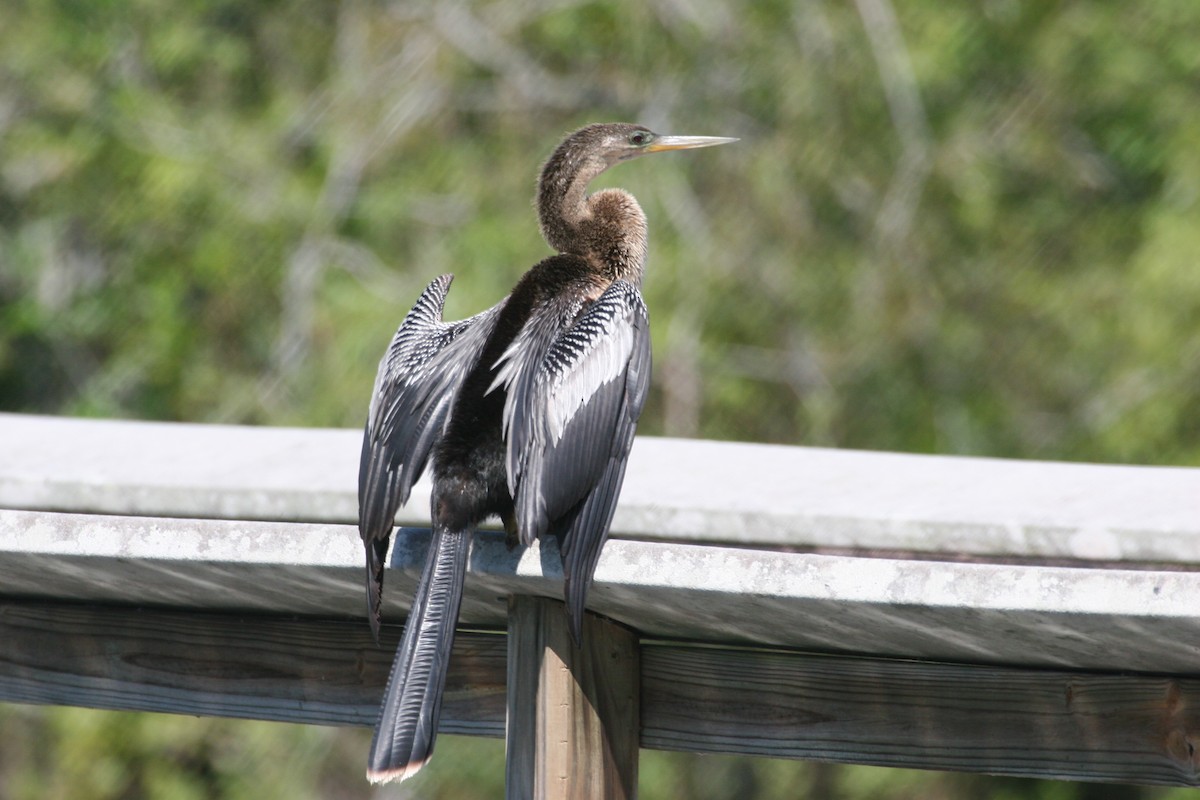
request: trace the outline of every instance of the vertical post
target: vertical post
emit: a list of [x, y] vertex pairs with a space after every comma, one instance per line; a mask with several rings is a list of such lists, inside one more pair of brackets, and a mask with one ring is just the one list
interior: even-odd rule
[[585, 618], [582, 648], [575, 648], [569, 634], [564, 603], [540, 597], [516, 596], [509, 600], [506, 753], [506, 795], [509, 800], [582, 800], [588, 798], [616, 798], [630, 800], [636, 796], [640, 720], [639, 699], [640, 660], [636, 634], [622, 626], [587, 613]]

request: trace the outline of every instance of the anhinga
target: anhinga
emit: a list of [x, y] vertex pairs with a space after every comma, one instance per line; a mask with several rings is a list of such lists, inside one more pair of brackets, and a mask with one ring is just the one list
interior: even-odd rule
[[644, 154], [726, 143], [729, 138], [658, 135], [639, 125], [616, 123], [589, 125], [569, 135], [547, 160], [538, 182], [537, 201], [541, 232], [557, 253], [530, 268], [501, 303], [465, 321], [443, 323], [441, 316], [452, 275], [439, 276], [426, 288], [396, 334], [379, 365], [365, 431], [359, 475], [360, 531], [366, 548], [368, 612], [373, 633], [378, 640], [383, 570], [395, 513], [432, 456], [432, 542], [388, 682], [369, 760], [368, 778], [378, 782], [411, 776], [431, 755], [462, 591], [470, 538], [477, 525], [494, 514], [503, 520], [511, 544], [530, 545], [539, 535], [554, 534], [560, 543], [571, 634], [579, 644], [586, 594], [616, 504], [634, 431], [649, 386], [650, 352], [647, 312], [639, 291], [648, 244], [645, 215], [632, 194], [613, 188], [587, 195], [588, 182], [611, 166]]

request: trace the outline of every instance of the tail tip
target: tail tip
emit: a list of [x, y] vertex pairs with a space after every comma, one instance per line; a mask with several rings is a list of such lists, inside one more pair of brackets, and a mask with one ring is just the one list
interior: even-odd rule
[[403, 781], [413, 776], [425, 766], [428, 761], [428, 756], [419, 760], [415, 760], [404, 764], [382, 768], [367, 768], [366, 777], [370, 783], [376, 785], [388, 783], [395, 781]]

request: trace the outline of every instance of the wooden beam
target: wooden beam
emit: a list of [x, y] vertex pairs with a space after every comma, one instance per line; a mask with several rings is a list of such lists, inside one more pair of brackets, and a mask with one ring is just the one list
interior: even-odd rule
[[[377, 647], [364, 620], [333, 620], [233, 613], [215, 613], [0, 599], [0, 699], [12, 702], [79, 706], [115, 710], [135, 710], [313, 724], [374, 726], [401, 626], [385, 624]], [[457, 636], [443, 708], [443, 732], [502, 737], [505, 696], [505, 637], [497, 634], [474, 633]]]
[[[1200, 720], [1200, 519], [1195, 512], [1200, 470], [1027, 462], [638, 439], [615, 523], [589, 598], [590, 609], [642, 633], [642, 663], [618, 689], [641, 682], [642, 746], [1090, 780], [1200, 785]], [[372, 724], [397, 629], [376, 649], [361, 619], [361, 548], [352, 521], [359, 433], [70, 420], [0, 414], [0, 681], [0, 699], [340, 724]], [[503, 629], [510, 595], [561, 596], [560, 562], [553, 542], [510, 553], [500, 537], [483, 532], [473, 541], [462, 624]], [[496, 736], [504, 730], [507, 642], [501, 635], [462, 631], [451, 667], [442, 730]], [[399, 534], [390, 560], [387, 613], [398, 619], [424, 557], [428, 533], [410, 529]], [[593, 676], [604, 656], [555, 647], [564, 634], [540, 632], [533, 643], [512, 636], [513, 664], [541, 655]], [[584, 677], [565, 705], [634, 708], [603, 696], [599, 681]], [[632, 738], [608, 744], [620, 788], [630, 787]], [[423, 487], [399, 519], [425, 521]], [[751, 543], [757, 547], [699, 547], [683, 540]], [[866, 550], [903, 554], [905, 559], [843, 557]], [[1091, 564], [1087, 570], [1038, 565], [1038, 560]], [[764, 551], [758, 544], [821, 553]], [[964, 557], [993, 563], [950, 563]]]
[[1089, 781], [1200, 786], [1200, 679], [1077, 673], [935, 663], [795, 655], [779, 652], [643, 645], [643, 747], [716, 753], [753, 751], [764, 755], [889, 766]]
[[[1200, 672], [1200, 572], [1082, 569], [840, 557], [737, 548], [610, 540], [601, 556], [589, 596], [589, 609], [651, 637], [877, 656], [1063, 668], [1189, 674]], [[355, 527], [334, 525], [82, 515], [0, 510], [0, 592], [48, 599], [348, 617], [362, 615], [362, 546]], [[510, 552], [502, 535], [483, 531], [473, 541], [459, 624], [502, 629], [507, 623], [507, 596], [514, 594], [562, 597], [561, 561], [553, 539]], [[402, 619], [425, 558], [429, 531], [406, 529], [395, 535], [384, 589], [387, 619]]]
[[[740, 754], [1093, 781], [1200, 786], [1200, 677], [1110, 674], [830, 656], [806, 653], [642, 642], [640, 663], [642, 746], [657, 749]], [[325, 724], [373, 725], [399, 628], [385, 625], [385, 641], [377, 649], [361, 620], [329, 620], [37, 602], [0, 599], [0, 697], [1, 701], [76, 705]], [[458, 632], [442, 717], [442, 732], [494, 736], [504, 735], [506, 640], [501, 634]]]
[[639, 664], [637, 636], [627, 629], [590, 614], [585, 617], [583, 648], [576, 648], [569, 635], [565, 607], [560, 601], [517, 595], [510, 599], [506, 792], [508, 799], [533, 798], [540, 800], [586, 800], [590, 798], [630, 799], [636, 796], [639, 737]]
[[[1080, 464], [871, 452], [637, 437], [611, 532], [615, 538], [730, 543], [793, 548], [952, 554], [962, 556], [1200, 564], [1200, 521], [1194, 498], [1200, 496], [1200, 469]], [[304, 429], [75, 419], [0, 413], [0, 507], [135, 515], [353, 523], [357, 516], [356, 483], [361, 437], [360, 430]], [[422, 479], [397, 517], [401, 524], [427, 526], [429, 483]]]

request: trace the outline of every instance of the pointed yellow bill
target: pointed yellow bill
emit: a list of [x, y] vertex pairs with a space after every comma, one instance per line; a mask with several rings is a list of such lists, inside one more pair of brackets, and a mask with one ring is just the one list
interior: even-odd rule
[[739, 141], [737, 138], [723, 137], [693, 136], [670, 136], [664, 135], [658, 137], [644, 148], [645, 152], [658, 152], [674, 150], [700, 148]]

